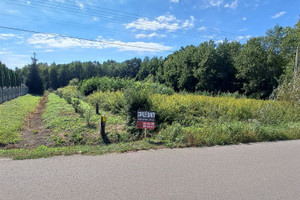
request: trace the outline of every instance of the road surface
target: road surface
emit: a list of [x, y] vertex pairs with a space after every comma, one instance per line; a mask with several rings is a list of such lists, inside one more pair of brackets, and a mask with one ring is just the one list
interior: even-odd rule
[[15, 161], [7, 159], [0, 159], [0, 199], [6, 200], [15, 199], [29, 200], [52, 199], [134, 199], [138, 200], [147, 199], [250, 199], [267, 200], [284, 199], [300, 199], [300, 140], [293, 141], [235, 145], [229, 146], [197, 148], [152, 150], [120, 154], [113, 154], [98, 156], [65, 156], [43, 159]]

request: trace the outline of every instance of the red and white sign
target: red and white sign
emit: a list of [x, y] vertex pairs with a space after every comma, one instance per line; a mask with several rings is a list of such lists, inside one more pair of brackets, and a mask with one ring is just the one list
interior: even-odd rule
[[137, 114], [136, 128], [141, 129], [155, 129], [155, 112], [143, 111], [138, 111]]
[[136, 126], [136, 128], [141, 129], [155, 129], [155, 122], [149, 122], [141, 121], [137, 121]]

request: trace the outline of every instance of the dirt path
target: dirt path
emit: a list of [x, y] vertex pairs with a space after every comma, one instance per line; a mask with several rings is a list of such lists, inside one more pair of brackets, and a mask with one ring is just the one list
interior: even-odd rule
[[[49, 137], [51, 133], [51, 130], [45, 128], [44, 123], [42, 117], [43, 114], [48, 100], [48, 95], [44, 95], [40, 101], [37, 107], [33, 112], [29, 114], [25, 123], [25, 127], [24, 128], [21, 132], [20, 134], [22, 138], [22, 141], [17, 144], [13, 145], [14, 147], [12, 148], [31, 148], [36, 147], [41, 145], [52, 146], [53, 142], [49, 141]], [[11, 148], [8, 145], [7, 148]]]

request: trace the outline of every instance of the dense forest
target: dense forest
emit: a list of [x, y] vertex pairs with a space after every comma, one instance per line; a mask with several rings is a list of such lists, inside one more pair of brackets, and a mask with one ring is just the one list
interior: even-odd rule
[[106, 76], [111, 77], [130, 78], [138, 80], [152, 79], [155, 82], [159, 82], [175, 89], [175, 91], [220, 93], [225, 92], [238, 92], [252, 98], [259, 98], [264, 99], [268, 98], [281, 82], [292, 79], [295, 62], [295, 55], [296, 49], [300, 44], [300, 19], [294, 27], [282, 27], [278, 25], [266, 32], [265, 36], [257, 37], [253, 37], [244, 44], [236, 41], [230, 41], [226, 40], [221, 43], [216, 43], [212, 40], [204, 42], [197, 46], [192, 45], [181, 48], [165, 58], [159, 57], [150, 58], [146, 56], [143, 60], [139, 58], [135, 58], [121, 62], [117, 62], [113, 60], [109, 60], [102, 63], [98, 62], [82, 62], [78, 61], [67, 64], [54, 64], [38, 63], [34, 56], [33, 63], [15, 71], [8, 70], [2, 63], [0, 69], [0, 86], [5, 86], [16, 85], [28, 82], [32, 69], [32, 65], [37, 65], [40, 76], [42, 80], [44, 89], [56, 89], [67, 85], [69, 81], [75, 78], [82, 80], [97, 76], [102, 77]]

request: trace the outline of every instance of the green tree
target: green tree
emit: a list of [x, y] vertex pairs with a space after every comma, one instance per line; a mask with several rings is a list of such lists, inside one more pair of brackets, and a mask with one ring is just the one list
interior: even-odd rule
[[210, 42], [205, 42], [201, 44], [197, 47], [197, 51], [194, 55], [194, 61], [197, 65], [194, 70], [194, 75], [198, 80], [196, 87], [197, 90], [202, 91], [218, 92], [218, 87], [219, 81], [218, 81], [220, 74], [220, 65], [218, 65], [217, 60], [217, 56], [215, 47], [216, 47], [215, 43], [212, 41], [208, 41]]
[[225, 92], [233, 92], [238, 91], [241, 87], [236, 78], [236, 75], [237, 71], [235, 67], [235, 62], [234, 62], [239, 53], [241, 49], [241, 44], [238, 42], [230, 42], [227, 40], [225, 40], [217, 46], [216, 52], [217, 58], [217, 63], [216, 63], [218, 71], [216, 78], [217, 83], [215, 86], [218, 91]]
[[4, 87], [4, 78], [5, 80], [4, 73], [4, 69], [5, 65], [0, 62], [0, 87]]
[[259, 37], [255, 38], [251, 38], [244, 46], [241, 52], [236, 61], [238, 72], [237, 76], [243, 83], [243, 87], [242, 89], [246, 95], [255, 98], [267, 98], [278, 85], [278, 80], [281, 75], [283, 71], [283, 65], [281, 57], [275, 52], [274, 48], [270, 48], [266, 49], [263, 45], [264, 39], [263, 37]]
[[28, 79], [27, 77], [26, 85], [27, 85], [29, 89], [29, 93], [33, 94], [37, 94], [40, 95], [44, 93], [44, 84], [40, 75], [39, 70], [37, 63], [36, 55], [37, 54], [33, 53], [33, 57], [31, 58], [32, 60], [32, 64], [30, 65]]
[[10, 75], [9, 70], [8, 68], [4, 67], [4, 85], [5, 87], [9, 87], [11, 84], [11, 79]]
[[58, 76], [58, 81], [59, 87], [63, 87], [67, 85], [68, 85], [69, 81], [68, 70], [66, 66], [65, 65], [61, 65], [60, 68], [61, 68], [60, 72]]
[[57, 69], [55, 65], [51, 65], [50, 72], [50, 87], [55, 90], [59, 87], [58, 80], [58, 76]]

